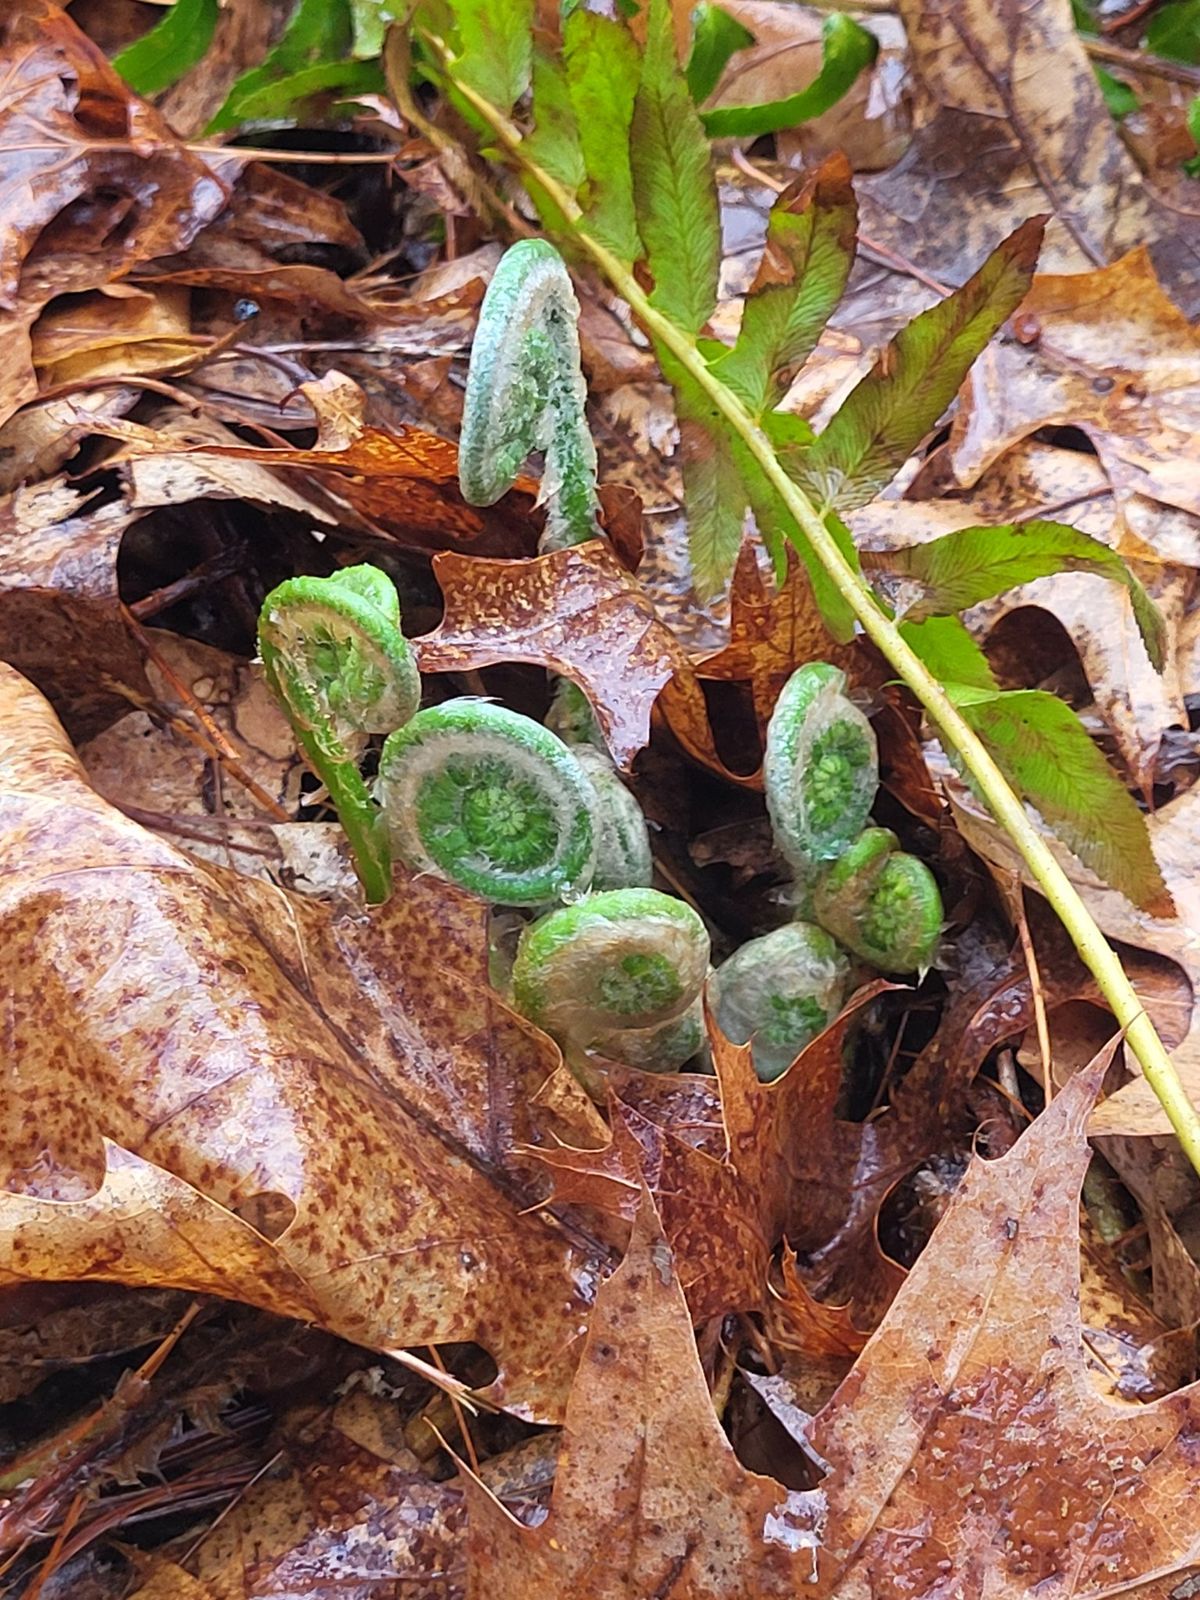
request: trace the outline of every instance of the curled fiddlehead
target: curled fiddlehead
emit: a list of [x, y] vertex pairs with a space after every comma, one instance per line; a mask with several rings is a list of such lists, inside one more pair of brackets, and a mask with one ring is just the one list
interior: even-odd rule
[[597, 829], [595, 790], [572, 753], [552, 732], [533, 720], [487, 701], [461, 698], [420, 712], [384, 743], [375, 791], [385, 811], [395, 853], [413, 869], [434, 872], [501, 905], [534, 906], [581, 895], [591, 883], [595, 864]]
[[[671, 1066], [683, 1063], [678, 1051], [689, 1026], [685, 1017], [698, 998], [708, 967], [710, 944], [702, 919], [685, 903], [651, 889], [637, 888], [591, 894], [576, 904], [551, 912], [523, 930], [511, 975], [516, 1009], [564, 1045], [616, 1056], [630, 1029], [642, 1033], [648, 1060], [656, 1044], [645, 1033], [661, 1029], [655, 1060]], [[673, 1050], [665, 1025], [684, 1022]]]
[[782, 1074], [805, 1046], [835, 1017], [844, 999], [849, 976], [849, 963], [827, 931], [804, 922], [796, 922], [745, 943], [717, 969], [709, 985], [710, 1004], [721, 1031], [735, 1044], [751, 1043], [754, 1068], [760, 1080], [771, 1081]]
[[679, 1069], [699, 1054], [707, 1044], [702, 1002], [698, 999], [680, 1015], [650, 1028], [601, 1031], [593, 1036], [587, 1046], [589, 1053], [650, 1072], [667, 1072]]
[[577, 323], [579, 308], [568, 273], [558, 252], [543, 239], [526, 239], [512, 246], [501, 259], [484, 299], [470, 359], [460, 442], [459, 470], [461, 493], [470, 504], [491, 505], [512, 485], [529, 453], [544, 451], [542, 495], [548, 511], [541, 546], [544, 553], [597, 537], [596, 454], [585, 416], [586, 388], [581, 370]]
[[401, 632], [399, 599], [392, 581], [379, 569], [365, 565], [345, 569], [328, 578], [300, 577], [285, 581], [267, 595], [259, 617], [258, 642], [269, 686], [283, 708], [310, 765], [323, 782], [350, 842], [358, 875], [369, 901], [385, 901], [391, 890], [391, 862], [387, 831], [358, 766], [365, 735], [390, 732], [411, 718], [420, 702], [420, 679], [413, 655]]
[[813, 890], [813, 911], [818, 920], [849, 949], [884, 972], [903, 973], [926, 968], [933, 959], [944, 918], [939, 889], [931, 871], [919, 858], [898, 850], [896, 836], [888, 829], [869, 827], [820, 879]]
[[827, 663], [813, 662], [798, 669], [784, 686], [769, 723], [763, 773], [769, 814], [777, 842], [801, 881], [808, 877], [814, 864], [836, 859], [865, 826], [878, 786], [878, 757], [875, 736], [866, 716], [845, 696], [845, 674]]
[[610, 759], [590, 745], [572, 746], [572, 753], [588, 777], [596, 794], [598, 832], [596, 861], [592, 887], [598, 891], [651, 886], [653, 865], [648, 829], [638, 801], [622, 781]]

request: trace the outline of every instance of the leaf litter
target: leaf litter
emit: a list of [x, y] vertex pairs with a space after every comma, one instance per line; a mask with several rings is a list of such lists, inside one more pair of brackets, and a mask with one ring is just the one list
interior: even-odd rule
[[[0, 821], [10, 1103], [0, 1223], [3, 1391], [14, 1462], [58, 1462], [12, 1483], [0, 1527], [14, 1594], [260, 1596], [360, 1589], [373, 1595], [1144, 1594], [1182, 1599], [1196, 1579], [1195, 1186], [1144, 1083], [1110, 1053], [1076, 1073], [1111, 1031], [1092, 983], [1034, 897], [991, 888], [1013, 859], [869, 645], [830, 640], [805, 570], [793, 560], [779, 588], [751, 542], [741, 543], [727, 598], [690, 593], [676, 535], [694, 458], [648, 351], [594, 284], [580, 282], [611, 543], [538, 557], [535, 483], [480, 511], [456, 492], [457, 381], [498, 228], [458, 209], [440, 262], [432, 170], [449, 149], [360, 116], [356, 138], [386, 139], [405, 199], [182, 141], [63, 12], [22, 0], [0, 30], [12, 94], [0, 108], [0, 139], [39, 181], [37, 217], [0, 189], [9, 242], [0, 541]], [[1041, 276], [894, 487], [872, 469], [848, 518], [867, 563], [963, 528], [1034, 518], [1065, 520], [1126, 558], [1164, 616], [1165, 672], [1152, 670], [1130, 591], [1082, 571], [1038, 577], [966, 614], [974, 644], [1004, 689], [1052, 688], [1071, 704], [1148, 811], [1147, 830], [1178, 916], [1140, 911], [1061, 851], [1197, 1092], [1193, 868], [1196, 531], [1192, 219], [1166, 207], [1106, 119], [1065, 4], [1008, 22], [971, 6], [913, 13], [906, 59], [896, 29], [848, 102], [773, 146], [780, 163], [850, 148], [865, 236], [846, 300], [783, 404], [799, 411], [868, 367], [885, 331], [974, 270], [997, 238], [1039, 208], [1053, 218]], [[950, 914], [942, 960], [920, 987], [869, 986], [775, 1085], [713, 1031], [714, 1076], [650, 1074], [609, 1062], [598, 1104], [493, 989], [485, 908], [429, 877], [365, 914], [327, 814], [249, 660], [257, 603], [280, 577], [369, 560], [388, 566], [434, 693], [488, 694], [541, 715], [549, 670], [577, 682], [648, 811], [661, 881], [701, 904], [719, 951], [786, 918], [782, 865], [757, 838], [762, 729], [790, 671], [817, 656], [842, 664], [881, 736], [887, 823], [937, 864]], [[788, 255], [730, 235], [748, 270], [679, 254], [689, 218], [647, 239], [664, 301], [736, 328], [742, 285], [785, 283]], [[641, 193], [662, 178], [649, 147], [685, 111], [665, 52], [641, 90]], [[196, 136], [248, 45], [221, 14], [230, 56], [162, 101], [177, 126]], [[816, 30], [764, 5], [731, 7], [752, 31], [812, 50]], [[891, 110], [872, 100], [905, 58], [918, 86], [912, 143]], [[773, 98], [770, 45], [731, 72], [732, 100]], [[1119, 1174], [1117, 1222], [1098, 1206], [1087, 1130]], [[718, 150], [726, 224], [748, 157]], [[1055, 1060], [1042, 1111], [1039, 1013], [1047, 1012]], [[708, 161], [690, 133], [667, 155], [684, 169]], [[814, 459], [846, 477], [834, 434]]]

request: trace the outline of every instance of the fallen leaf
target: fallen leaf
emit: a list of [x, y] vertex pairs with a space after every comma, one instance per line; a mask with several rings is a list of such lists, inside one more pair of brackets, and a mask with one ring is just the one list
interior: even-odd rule
[[1037, 276], [1013, 326], [1014, 334], [995, 341], [968, 375], [951, 433], [949, 460], [960, 484], [975, 484], [983, 470], [1020, 439], [1051, 423], [1080, 427], [1093, 443], [1118, 500], [1135, 493], [1200, 517], [1200, 490], [1193, 465], [1200, 450], [1200, 331], [1165, 293], [1146, 248], [1141, 248], [1094, 272]]
[[740, 1467], [712, 1407], [671, 1253], [659, 1229], [651, 1201], [641, 1204], [625, 1261], [600, 1290], [564, 1425], [564, 1443], [547, 1518], [533, 1529], [516, 1522], [472, 1476], [463, 1479], [468, 1508], [469, 1600], [521, 1600], [573, 1594], [610, 1600], [763, 1600], [769, 1596], [795, 1596], [812, 1577], [821, 1516], [821, 1495], [791, 1490]]
[[831, 640], [815, 602], [803, 565], [789, 553], [787, 579], [776, 589], [762, 571], [754, 543], [745, 542], [740, 552], [731, 583], [729, 644], [697, 665], [700, 678], [750, 683], [760, 736], [765, 737], [765, 729], [783, 686], [798, 666], [820, 658], [848, 671], [861, 664], [862, 646], [856, 640], [842, 646]]
[[458, 489], [457, 446], [439, 436], [413, 427], [390, 432], [366, 424], [347, 442], [344, 410], [336, 421], [342, 441], [328, 448], [320, 437], [313, 448], [263, 447], [211, 443], [205, 427], [191, 429], [181, 420], [166, 439], [155, 429], [131, 422], [113, 422], [104, 431], [124, 442], [123, 459], [131, 461], [165, 457], [181, 460], [219, 480], [223, 467], [211, 463], [259, 464], [287, 475], [297, 473], [347, 505], [362, 519], [406, 545], [436, 549], [459, 545], [479, 554], [524, 552], [536, 543], [536, 530], [531, 518], [532, 485], [525, 480], [498, 506], [480, 510], [465, 503]]
[[588, 695], [615, 760], [625, 768], [649, 741], [651, 711], [657, 703], [687, 751], [736, 783], [716, 752], [701, 692], [690, 663], [674, 634], [660, 620], [648, 597], [601, 540], [523, 561], [486, 560], [445, 553], [434, 558], [434, 571], [445, 597], [445, 616], [436, 631], [413, 641], [423, 673], [465, 671], [507, 661], [534, 662], [571, 679]]
[[1056, 272], [1083, 272], [1106, 264], [1147, 242], [1163, 282], [1189, 313], [1200, 309], [1200, 215], [1159, 199], [1138, 170], [1110, 118], [1075, 26], [1070, 0], [1040, 0], [1033, 6], [1014, 0], [900, 0], [899, 11], [907, 29], [916, 95], [913, 141], [905, 155], [888, 172], [866, 176], [858, 185], [863, 233], [946, 285], [962, 283], [985, 245], [1033, 213], [1051, 213], [1042, 265]]
[[140, 651], [121, 617], [116, 565], [121, 539], [136, 513], [118, 500], [90, 506], [83, 496], [60, 479], [17, 491], [0, 509], [0, 648], [5, 659], [36, 682], [79, 738], [95, 733], [129, 709], [122, 687], [144, 696], [149, 693]]
[[116, 282], [82, 295], [65, 297], [47, 307], [32, 329], [33, 359], [43, 385], [48, 388], [108, 376], [121, 378], [138, 373], [165, 373], [195, 361], [201, 353], [200, 343], [190, 335], [189, 294], [178, 288], [166, 288], [153, 292]]
[[43, 305], [55, 295], [98, 288], [146, 260], [184, 248], [224, 206], [228, 192], [211, 170], [174, 137], [157, 112], [130, 93], [99, 50], [51, 0], [10, 0], [0, 27], [0, 147], [6, 151], [6, 171], [0, 186], [0, 330], [0, 416], [7, 416], [36, 392], [28, 330]]
[[938, 1228], [849, 1377], [813, 1423], [810, 1443], [831, 1468], [823, 1486], [830, 1503], [816, 1592], [885, 1597], [942, 1592], [950, 1572], [962, 1592], [1000, 1597], [1112, 1595], [1157, 1580], [1140, 1593], [1162, 1595], [1200, 1561], [1200, 1536], [1193, 1511], [1200, 1429], [1200, 1384], [1137, 1407], [1098, 1394], [1085, 1374], [1078, 1299], [1078, 1193], [1090, 1154], [1084, 1129], [1107, 1059], [1076, 1077], [1002, 1160], [973, 1162]]
[[45, 701], [21, 678], [4, 668], [0, 706], [4, 942], [10, 1042], [23, 1061], [21, 1093], [10, 1096], [0, 1210], [0, 1280], [68, 1278], [199, 1289], [307, 1320], [372, 1347], [469, 1339], [488, 1347], [501, 1369], [494, 1396], [532, 1416], [556, 1416], [606, 1251], [576, 1226], [540, 1210], [536, 1173], [512, 1148], [545, 1137], [528, 1105], [557, 1060], [550, 1043], [506, 1010], [488, 989], [485, 906], [433, 880], [413, 880], [379, 917], [351, 916], [206, 868], [116, 813], [89, 788]]

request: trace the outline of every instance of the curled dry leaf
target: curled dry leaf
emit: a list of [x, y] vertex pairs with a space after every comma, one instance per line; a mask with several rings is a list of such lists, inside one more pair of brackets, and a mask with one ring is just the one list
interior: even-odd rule
[[422, 672], [466, 671], [508, 661], [535, 662], [571, 679], [587, 694], [615, 759], [625, 768], [649, 741], [651, 712], [657, 704], [684, 747], [700, 761], [734, 780], [716, 752], [701, 692], [690, 663], [675, 635], [661, 622], [645, 593], [600, 540], [523, 561], [484, 560], [447, 553], [435, 557], [434, 570], [445, 597], [445, 616], [437, 630], [414, 641]]
[[182, 249], [224, 206], [227, 190], [210, 169], [179, 142], [157, 112], [130, 93], [101, 52], [51, 0], [9, 0], [0, 25], [0, 143], [6, 157], [0, 196], [0, 415], [6, 416], [36, 392], [28, 330], [43, 305], [55, 295], [97, 288], [151, 258]]
[[1003, 1159], [988, 1164], [976, 1159], [885, 1320], [811, 1430], [811, 1443], [832, 1469], [823, 1486], [830, 1502], [816, 1593], [892, 1597], [939, 1593], [951, 1571], [963, 1592], [998, 1597], [1113, 1595], [1156, 1579], [1142, 1594], [1164, 1596], [1200, 1559], [1200, 1534], [1193, 1509], [1200, 1437], [1200, 1384], [1138, 1407], [1104, 1398], [1085, 1375], [1078, 1300], [1079, 1190], [1090, 1155], [1084, 1129], [1107, 1059], [1077, 1076]]
[[142, 695], [150, 694], [140, 653], [121, 616], [117, 579], [117, 554], [124, 531], [138, 514], [118, 500], [89, 509], [83, 496], [60, 479], [17, 491], [0, 506], [0, 652], [46, 694], [77, 737], [85, 737], [105, 727], [130, 708], [122, 686]]
[[500, 1370], [494, 1397], [532, 1416], [556, 1416], [605, 1250], [536, 1207], [541, 1195], [511, 1146], [544, 1138], [526, 1107], [557, 1059], [547, 1041], [509, 1013], [488, 989], [484, 907], [428, 879], [409, 883], [381, 917], [343, 915], [233, 876], [218, 876], [123, 817], [92, 792], [47, 705], [25, 680], [6, 668], [0, 678], [0, 899], [10, 1046], [22, 1059], [21, 1090], [10, 1093], [0, 1198], [0, 1280], [89, 1279], [202, 1290], [308, 1320], [370, 1347], [473, 1339], [493, 1353]]
[[914, 141], [891, 170], [864, 178], [858, 186], [863, 231], [943, 283], [961, 284], [986, 245], [1034, 212], [1050, 212], [1043, 265], [1065, 272], [1086, 272], [1148, 241], [1161, 278], [1189, 313], [1200, 309], [1200, 215], [1161, 201], [1142, 177], [1110, 118], [1075, 26], [1070, 0], [901, 0], [899, 11], [907, 29], [916, 94]]
[[[203, 427], [190, 432], [181, 421], [170, 438], [137, 423], [115, 422], [103, 430], [126, 443], [124, 459], [135, 460], [165, 456], [193, 464], [219, 481], [223, 463], [259, 464], [285, 475], [308, 478], [367, 522], [405, 544], [434, 549], [459, 546], [479, 554], [521, 554], [536, 542], [529, 483], [523, 483], [498, 506], [480, 510], [464, 502], [458, 489], [457, 446], [437, 435], [417, 428], [400, 427], [390, 432], [350, 418], [344, 402], [331, 412], [328, 387], [302, 385], [310, 402], [318, 393], [317, 416], [330, 432], [312, 448], [261, 447], [212, 443]], [[355, 387], [343, 378], [338, 390]]]
[[575, 1594], [601, 1600], [763, 1600], [802, 1593], [814, 1570], [814, 1546], [820, 1537], [821, 1495], [787, 1488], [741, 1468], [713, 1410], [696, 1349], [689, 1312], [651, 1201], [646, 1196], [638, 1210], [628, 1253], [619, 1270], [601, 1287], [565, 1422], [563, 1447], [547, 1519], [530, 1529], [513, 1520], [474, 1478], [464, 1478], [468, 1507], [469, 1600], [535, 1600]]

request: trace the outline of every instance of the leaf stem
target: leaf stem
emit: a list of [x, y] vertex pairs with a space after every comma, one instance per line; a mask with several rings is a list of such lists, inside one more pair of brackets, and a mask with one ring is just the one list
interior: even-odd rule
[[[770, 441], [741, 401], [713, 373], [691, 337], [654, 308], [630, 269], [579, 226], [584, 216], [571, 194], [523, 152], [521, 130], [456, 77], [455, 88], [488, 123], [502, 144], [575, 227], [574, 239], [624, 298], [643, 326], [667, 347], [742, 440], [809, 541], [832, 582], [867, 634], [921, 703], [943, 740], [955, 751], [993, 815], [1011, 839], [1093, 975], [1193, 1167], [1200, 1173], [1200, 1116], [1188, 1096], [1167, 1051], [1116, 955], [1068, 876], [978, 736], [951, 703], [936, 680], [885, 613], [871, 587], [851, 568], [811, 500], [784, 470]], [[450, 55], [442, 41], [426, 35], [449, 76], [453, 77]]]

